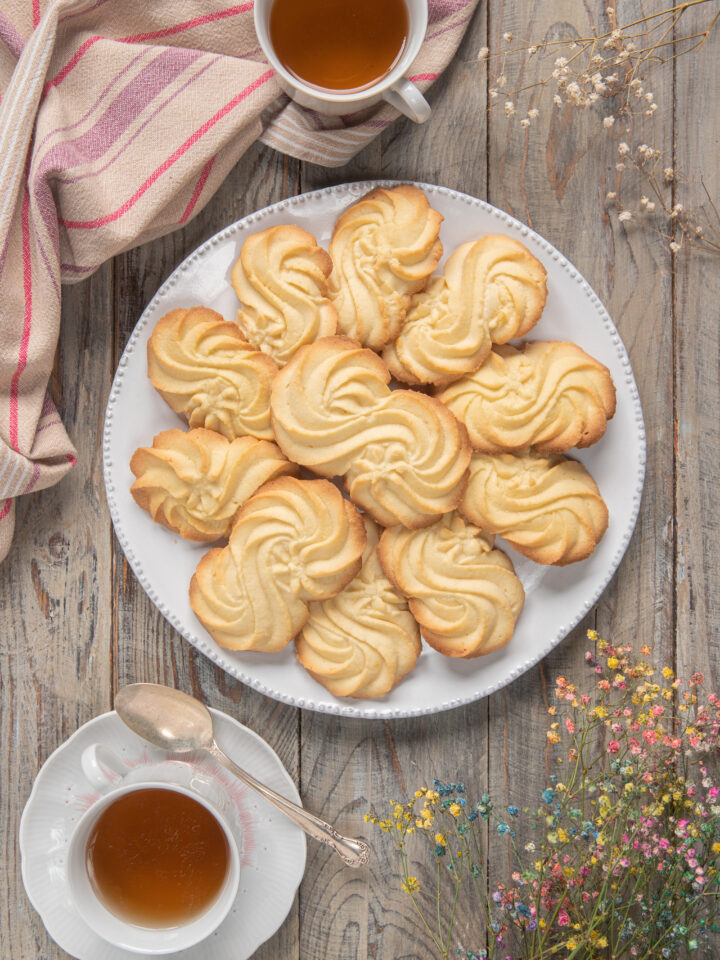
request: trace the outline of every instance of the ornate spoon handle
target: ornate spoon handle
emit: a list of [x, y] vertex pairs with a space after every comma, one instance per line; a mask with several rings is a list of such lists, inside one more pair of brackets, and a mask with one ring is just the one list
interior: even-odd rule
[[351, 867], [358, 867], [369, 863], [369, 847], [364, 841], [344, 836], [335, 830], [330, 824], [283, 797], [257, 780], [233, 762], [219, 747], [214, 740], [212, 746], [207, 749], [223, 766], [276, 807], [314, 839], [333, 848], [345, 863]]

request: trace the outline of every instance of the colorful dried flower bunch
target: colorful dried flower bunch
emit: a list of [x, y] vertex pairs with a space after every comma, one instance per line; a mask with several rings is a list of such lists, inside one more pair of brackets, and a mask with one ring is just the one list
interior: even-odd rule
[[[712, 771], [720, 756], [720, 697], [704, 690], [704, 677], [696, 672], [685, 684], [667, 667], [661, 670], [633, 657], [630, 647], [610, 645], [589, 631], [597, 652], [585, 656], [597, 679], [592, 694], [584, 693], [562, 676], [557, 679], [547, 738], [557, 751], [557, 769], [534, 810], [511, 805], [499, 810], [488, 793], [473, 803], [463, 783], [434, 784], [417, 790], [406, 803], [392, 802], [386, 818], [368, 814], [365, 819], [393, 838], [400, 860], [402, 883], [441, 958], [512, 960], [585, 960], [626, 957], [654, 960], [694, 956], [716, 957], [720, 915], [720, 789]], [[486, 871], [487, 847], [484, 838], [488, 826], [509, 841], [515, 868], [507, 882], [490, 887]], [[480, 916], [476, 937], [486, 945], [469, 949], [453, 941], [454, 920], [460, 896], [470, 897], [474, 915]], [[409, 867], [420, 837], [426, 844], [435, 867], [436, 882], [422, 884]], [[443, 925], [440, 906], [447, 895], [450, 902], [449, 920]], [[517, 836], [530, 829], [534, 838], [523, 844]]]
[[[489, 109], [501, 108], [506, 117], [527, 130], [540, 115], [549, 97], [555, 109], [591, 110], [597, 115], [601, 130], [613, 139], [621, 138], [613, 161], [617, 172], [615, 188], [607, 193], [608, 204], [615, 208], [619, 223], [650, 220], [675, 254], [688, 242], [720, 253], [720, 216], [711, 197], [707, 196], [711, 213], [707, 218], [686, 209], [675, 200], [675, 185], [684, 178], [658, 150], [647, 143], [633, 144], [632, 139], [639, 136], [659, 109], [654, 92], [648, 87], [648, 75], [655, 68], [673, 64], [678, 57], [699, 51], [706, 43], [720, 21], [717, 0], [685, 0], [624, 24], [618, 24], [614, 6], [606, 8], [606, 29], [596, 29], [587, 36], [523, 41], [510, 32], [503, 33], [500, 52], [491, 55], [487, 46], [480, 49], [476, 60], [490, 62]], [[508, 84], [508, 66], [518, 60], [518, 75], [525, 78], [529, 59], [541, 61], [540, 78], [513, 89]], [[709, 6], [706, 28], [683, 30], [683, 18], [691, 8]], [[623, 173], [634, 173], [629, 191], [623, 188]], [[640, 200], [628, 202], [623, 194], [637, 190]]]

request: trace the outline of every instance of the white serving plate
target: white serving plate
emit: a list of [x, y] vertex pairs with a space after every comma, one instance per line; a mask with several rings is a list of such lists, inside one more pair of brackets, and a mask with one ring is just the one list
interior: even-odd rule
[[447, 257], [460, 243], [494, 232], [519, 238], [548, 269], [548, 298], [544, 314], [528, 339], [572, 340], [610, 368], [617, 390], [617, 412], [601, 442], [588, 449], [571, 453], [591, 471], [609, 508], [611, 526], [590, 559], [564, 568], [542, 567], [524, 558], [498, 539], [498, 545], [509, 553], [526, 590], [526, 603], [510, 644], [496, 653], [470, 661], [446, 658], [425, 646], [414, 672], [380, 701], [340, 699], [331, 695], [296, 662], [292, 643], [280, 654], [234, 653], [219, 647], [202, 628], [190, 608], [187, 589], [196, 564], [208, 546], [186, 542], [156, 523], [135, 504], [128, 490], [134, 479], [128, 464], [136, 447], [150, 445], [158, 431], [184, 425], [151, 386], [146, 373], [146, 344], [156, 321], [171, 309], [203, 304], [234, 320], [238, 303], [228, 277], [245, 239], [251, 234], [281, 223], [295, 223], [315, 234], [320, 244], [327, 247], [335, 220], [344, 209], [375, 186], [393, 186], [386, 181], [345, 184], [293, 197], [265, 208], [224, 229], [192, 253], [166, 281], [141, 316], [121, 358], [108, 401], [104, 432], [104, 473], [108, 502], [117, 536], [140, 583], [161, 612], [187, 640], [233, 676], [269, 696], [295, 706], [353, 717], [392, 718], [429, 714], [474, 701], [506, 685], [547, 655], [590, 610], [609, 582], [628, 546], [640, 505], [646, 458], [645, 435], [640, 400], [627, 353], [607, 310], [575, 267], [544, 239], [507, 214], [476, 198], [442, 187], [418, 183], [445, 218], [440, 234]]
[[[69, 841], [77, 820], [100, 796], [82, 773], [80, 756], [93, 743], [103, 743], [130, 767], [159, 764], [172, 756], [137, 736], [113, 711], [91, 719], [55, 750], [40, 769], [22, 815], [19, 834], [23, 883], [30, 900], [54, 941], [76, 960], [138, 960], [139, 955], [107, 943], [85, 924], [74, 906], [66, 881], [66, 858]], [[306, 841], [303, 831], [258, 795], [230, 775], [204, 751], [181, 757], [227, 797], [228, 807], [223, 811], [236, 838], [241, 860], [239, 890], [232, 909], [215, 932], [195, 946], [171, 955], [176, 960], [246, 960], [280, 927], [289, 912], [305, 869]], [[252, 775], [295, 803], [301, 803], [297, 788], [273, 750], [261, 737], [224, 713], [212, 709], [216, 737], [222, 749]]]

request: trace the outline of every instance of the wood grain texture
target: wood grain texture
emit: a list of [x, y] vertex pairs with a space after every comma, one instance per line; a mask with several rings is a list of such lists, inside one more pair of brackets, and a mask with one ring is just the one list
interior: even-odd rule
[[[703, 671], [712, 689], [717, 690], [720, 679], [720, 513], [717, 494], [720, 486], [720, 337], [718, 331], [718, 304], [720, 300], [720, 273], [716, 254], [684, 249], [677, 257], [675, 291], [677, 312], [675, 374], [676, 404], [676, 556], [678, 673], [685, 678], [695, 671]], [[700, 52], [677, 60], [676, 99], [676, 153], [674, 165], [680, 174], [674, 200], [701, 211], [705, 218], [718, 225], [717, 214], [705, 200], [700, 181], [704, 182], [717, 207], [720, 200], [720, 172], [709, 148], [720, 140], [720, 117], [713, 98], [720, 82], [720, 62], [716, 44], [707, 44]], [[699, 8], [688, 12], [690, 19], [682, 25], [690, 33], [707, 28], [708, 12]]]
[[[432, 943], [400, 886], [389, 841], [364, 825], [363, 816], [373, 804], [380, 807], [438, 779], [455, 781], [464, 777], [474, 793], [487, 789], [487, 704], [483, 702], [435, 717], [393, 722], [349, 721], [303, 711], [301, 725], [301, 790], [304, 803], [346, 832], [365, 836], [372, 846], [372, 866], [361, 874], [343, 870], [324, 848], [310, 848], [306, 876], [300, 891], [301, 926], [300, 957], [309, 960], [425, 960], [433, 955]], [[455, 60], [428, 95], [434, 114], [422, 128], [402, 118], [342, 169], [330, 171], [303, 163], [300, 182], [304, 191], [337, 182], [382, 178], [433, 182], [485, 197], [486, 173], [485, 129], [486, 91], [485, 65], [476, 61], [477, 50], [486, 43], [484, 10], [478, 9]], [[457, 936], [466, 936], [475, 919], [463, 907], [457, 919]], [[434, 879], [418, 861], [415, 870], [427, 887]]]
[[[617, 142], [631, 136], [621, 128], [609, 134], [601, 124], [611, 108], [602, 100], [586, 111], [552, 105], [552, 89], [536, 87], [528, 100], [518, 98], [518, 113], [511, 121], [504, 116], [503, 95], [490, 115], [488, 200], [518, 217], [563, 251], [583, 274], [609, 310], [630, 354], [649, 430], [647, 478], [639, 520], [629, 549], [611, 584], [594, 609], [547, 659], [489, 701], [489, 778], [497, 804], [536, 805], [552, 771], [554, 753], [547, 744], [547, 707], [553, 703], [554, 677], [563, 675], [591, 682], [583, 657], [588, 646], [585, 631], [592, 626], [603, 635], [639, 648], [644, 643], [653, 644], [661, 657], [672, 663], [673, 507], [672, 419], [672, 279], [668, 251], [646, 230], [626, 230], [608, 217], [605, 197], [616, 175]], [[611, 29], [604, 0], [581, 5], [571, 0], [522, 5], [504, 0], [491, 0], [489, 7], [490, 52], [542, 39], [572, 39]], [[512, 91], [549, 77], [557, 53], [528, 59], [521, 74], [513, 57], [507, 58], [505, 91]], [[505, 880], [511, 870], [510, 844], [496, 837], [490, 848], [490, 882]], [[662, 149], [672, 148], [672, 111], [666, 110], [654, 120], [655, 145]], [[624, 2], [618, 14], [621, 23], [637, 19], [652, 8], [650, 2]], [[669, 70], [653, 88], [660, 103], [672, 103], [672, 74]], [[524, 131], [517, 122], [534, 105], [540, 113]], [[519, 39], [510, 44], [501, 40], [507, 32]]]
[[[305, 804], [346, 832], [368, 837], [374, 853], [371, 868], [347, 872], [325, 847], [308, 846], [308, 868], [296, 906], [280, 931], [255, 955], [260, 960], [430, 960], [431, 941], [400, 888], [388, 841], [363, 823], [364, 812], [432, 782], [463, 779], [474, 796], [490, 788], [497, 803], [532, 803], [545, 785], [552, 764], [544, 731], [556, 674], [582, 676], [586, 627], [635, 646], [651, 643], [659, 659], [677, 661], [681, 674], [700, 668], [718, 685], [720, 534], [716, 496], [720, 470], [717, 304], [720, 294], [716, 259], [695, 253], [679, 256], [674, 268], [667, 245], [650, 230], [619, 224], [606, 210], [605, 194], [614, 188], [616, 143], [625, 136], [620, 128], [604, 134], [600, 106], [581, 117], [544, 103], [528, 134], [497, 112], [486, 120], [486, 66], [475, 59], [482, 45], [498, 51], [505, 31], [522, 38], [575, 37], [604, 24], [608, 0], [487, 0], [480, 4], [456, 59], [429, 93], [434, 116], [421, 128], [402, 118], [339, 171], [295, 162], [258, 146], [249, 151], [205, 210], [181, 231], [124, 254], [85, 283], [65, 290], [63, 331], [54, 383], [60, 410], [81, 453], [74, 473], [55, 488], [20, 500], [13, 552], [0, 570], [0, 785], [0, 820], [8, 894], [0, 895], [0, 954], [16, 960], [55, 960], [67, 956], [51, 942], [23, 893], [19, 873], [17, 824], [34, 776], [46, 756], [84, 721], [108, 708], [116, 686], [140, 680], [168, 683], [199, 696], [257, 730], [268, 740], [298, 783]], [[237, 218], [285, 196], [333, 183], [380, 177], [432, 181], [488, 199], [530, 225], [569, 255], [608, 307], [630, 352], [645, 413], [649, 447], [645, 491], [636, 533], [618, 574], [594, 610], [550, 658], [489, 700], [432, 718], [390, 722], [353, 721], [292, 710], [240, 685], [198, 654], [164, 621], [139, 586], [112, 536], [102, 485], [100, 440], [104, 408], [114, 366], [141, 311], [173, 268], [202, 241]], [[674, 199], [697, 194], [700, 175], [720, 199], [720, 174], [708, 165], [708, 144], [720, 138], [720, 117], [711, 96], [720, 83], [716, 46], [701, 56], [678, 60], [676, 71], [654, 72], [652, 88], [659, 107], [648, 142], [662, 150], [688, 175]], [[477, 919], [463, 904], [456, 924], [456, 945], [481, 947]], [[496, 839], [490, 848], [491, 879], [506, 877], [509, 850]], [[617, 17], [626, 22], [654, 9], [652, 0], [622, 0]], [[507, 89], [530, 80], [541, 64], [531, 61], [521, 78], [507, 67]], [[421, 881], [432, 882], [421, 862], [413, 866]]]
[[55, 401], [78, 451], [78, 466], [55, 487], [19, 499], [16, 534], [9, 556], [0, 571], [0, 744], [0, 822], [3, 831], [0, 861], [5, 879], [0, 907], [0, 955], [17, 960], [66, 956], [50, 939], [22, 889], [18, 843], [18, 821], [36, 773], [49, 754], [84, 722], [111, 708], [111, 607], [110, 584], [111, 546], [102, 475], [101, 435], [106, 397], [112, 377], [112, 322], [113, 290], [112, 267], [108, 264], [87, 282], [64, 291], [62, 330], [53, 377]]
[[[294, 779], [298, 777], [299, 712], [261, 695], [226, 674], [188, 644], [164, 619], [138, 584], [118, 544], [113, 537], [113, 640], [114, 688], [133, 682], [148, 681], [168, 684], [188, 692], [261, 732]], [[256, 145], [248, 152], [204, 210], [187, 228], [129, 252], [115, 260], [116, 282], [116, 363], [143, 309], [165, 279], [185, 257], [220, 228], [265, 205], [297, 192], [297, 163]], [[297, 958], [298, 921], [296, 905], [280, 931], [255, 954], [261, 960], [278, 957]]]

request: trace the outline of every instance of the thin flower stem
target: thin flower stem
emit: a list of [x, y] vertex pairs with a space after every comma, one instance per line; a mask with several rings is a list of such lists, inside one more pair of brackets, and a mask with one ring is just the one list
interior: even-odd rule
[[437, 887], [436, 906], [437, 920], [438, 934], [442, 942], [443, 935], [441, 917], [441, 907], [440, 868], [439, 858], [436, 863], [436, 877]]
[[[442, 946], [433, 933], [426, 920], [423, 912], [418, 904], [413, 892], [408, 887], [410, 899], [416, 911], [439, 953], [441, 952]], [[401, 859], [403, 876], [406, 883], [408, 882], [409, 876], [407, 856], [403, 846], [401, 849]]]

